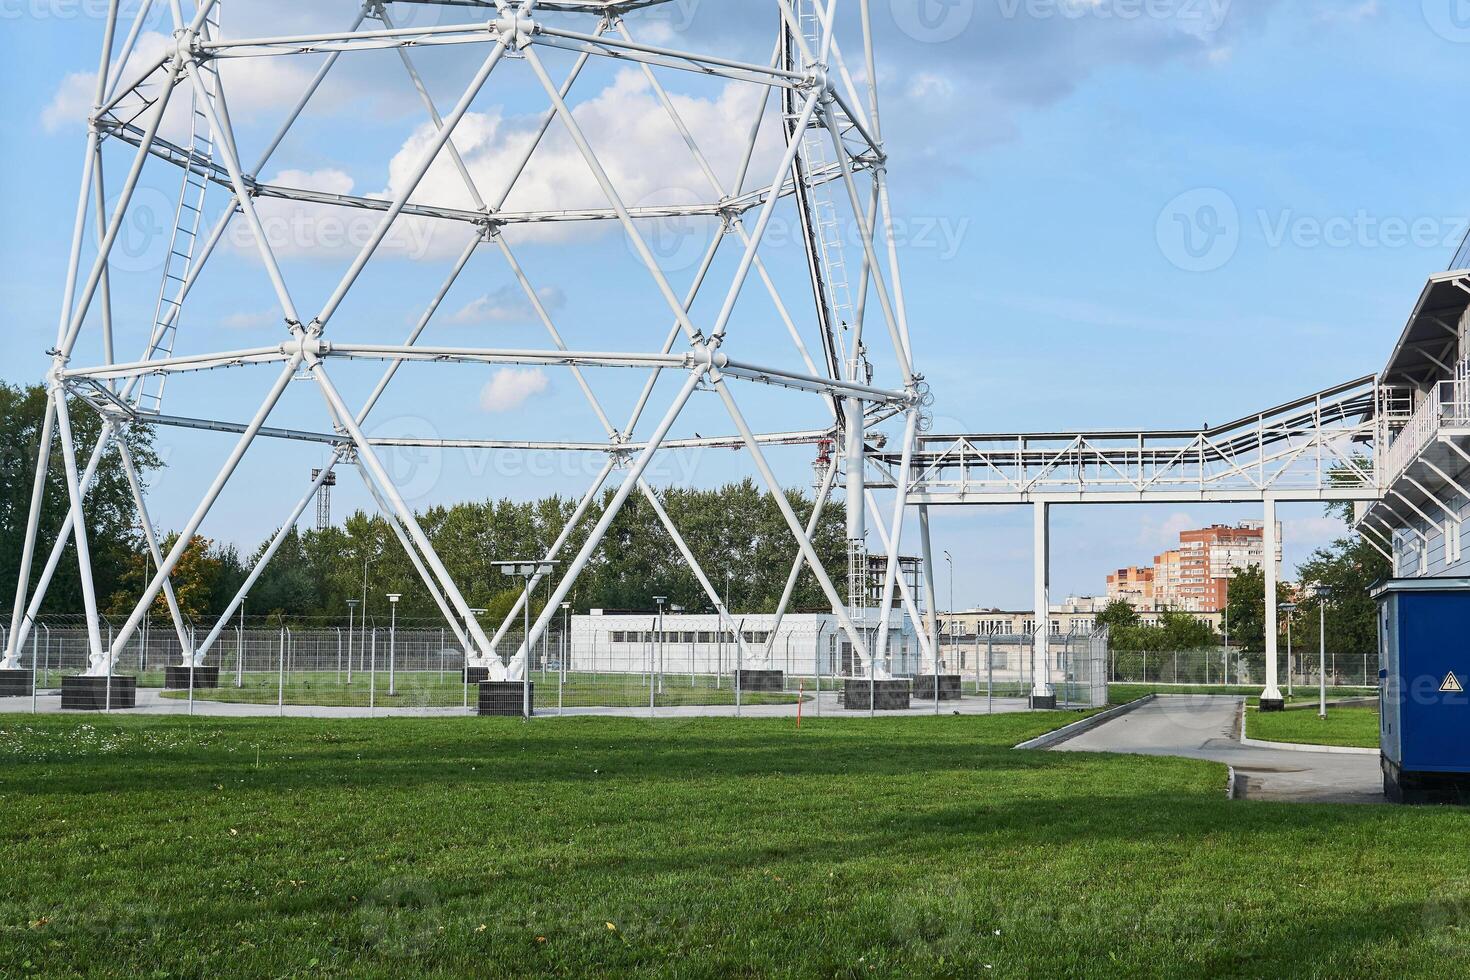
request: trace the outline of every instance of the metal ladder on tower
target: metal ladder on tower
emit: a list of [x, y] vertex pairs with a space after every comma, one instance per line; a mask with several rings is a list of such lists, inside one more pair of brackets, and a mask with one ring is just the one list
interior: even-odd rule
[[[190, 130], [182, 181], [158, 295], [148, 348], [143, 359], [148, 361], [170, 357], [173, 352], [189, 278], [193, 271], [209, 180], [205, 175], [213, 158], [213, 134], [196, 89], [191, 101]], [[135, 407], [141, 414], [160, 414], [167, 374], [144, 375], [134, 397]], [[202, 85], [212, 100], [219, 94], [218, 74], [213, 60], [198, 63]], [[215, 3], [200, 30], [205, 39], [219, 37], [219, 9], [222, 4]]]
[[[783, 93], [784, 122], [788, 138], [798, 142], [796, 194], [820, 316], [823, 346], [829, 371], [837, 378], [850, 373], [845, 333], [853, 324], [854, 306], [843, 241], [843, 222], [832, 187], [838, 168], [828, 124], [835, 126], [840, 135], [851, 125], [842, 124], [846, 117], [834, 103], [823, 104], [805, 131], [796, 132], [802, 106], [795, 92], [788, 90]], [[793, 9], [797, 31], [787, 24], [786, 66], [793, 71], [809, 70], [801, 46], [815, 58], [820, 52], [822, 26], [812, 0], [794, 0]]]

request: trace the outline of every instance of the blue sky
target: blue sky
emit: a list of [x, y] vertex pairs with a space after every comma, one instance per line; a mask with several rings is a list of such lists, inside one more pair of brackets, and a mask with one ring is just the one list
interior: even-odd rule
[[[1470, 12], [1460, 0], [874, 0], [894, 207], [911, 230], [901, 251], [917, 362], [937, 394], [936, 428], [989, 432], [1126, 426], [1185, 427], [1232, 418], [1377, 369], [1427, 275], [1446, 266], [1470, 215], [1461, 77], [1470, 49]], [[0, 233], [0, 377], [13, 383], [40, 379], [54, 335], [80, 167], [88, 73], [94, 72], [102, 23], [87, 0], [0, 0], [6, 221]], [[425, 117], [395, 59], [382, 52], [343, 67], [263, 175], [333, 190], [378, 194], [397, 180]], [[368, 428], [380, 433], [599, 438], [570, 378], [455, 369], [407, 372]], [[518, 239], [515, 250], [573, 347], [648, 348], [671, 321], [617, 236], [555, 234]], [[1185, 527], [1256, 516], [1248, 507], [1056, 509], [1053, 591], [1096, 594], [1108, 569], [1149, 559]], [[697, 170], [675, 164], [637, 79], [600, 65], [578, 85], [573, 102], [599, 101], [609, 122], [589, 132], [634, 203], [697, 187]], [[956, 602], [1024, 607], [1030, 578], [1030, 513], [998, 508], [935, 514], [936, 549], [954, 552]], [[397, 343], [442, 279], [459, 244], [452, 231], [404, 241], [373, 264], [328, 334]], [[579, 492], [589, 463], [455, 455], [436, 463], [406, 454], [390, 461], [415, 507], [471, 498]], [[276, 343], [282, 317], [257, 260], [238, 242], [220, 253], [181, 332], [181, 351]], [[324, 454], [311, 446], [259, 444], [203, 532], [252, 547], [282, 519]], [[432, 325], [427, 341], [540, 347], [545, 340], [499, 258], [482, 249]], [[771, 11], [732, 24], [729, 6], [683, 0], [629, 25], [643, 35], [759, 61], [770, 53]], [[493, 76], [463, 137], [479, 173], [492, 174], [543, 100], [520, 64]], [[229, 447], [221, 437], [165, 432], [159, 439], [171, 466], [153, 479], [155, 522], [178, 527]], [[245, 157], [253, 156], [313, 64], [225, 78]], [[317, 309], [351, 257], [315, 227], [287, 232], [286, 275], [303, 309]], [[121, 348], [148, 326], [162, 245], [154, 223], [142, 220], [126, 237], [137, 270], [115, 283]], [[170, 381], [171, 411], [245, 418], [266, 388], [268, 371]], [[225, 33], [345, 25], [353, 3], [226, 2]], [[749, 99], [696, 79], [677, 79], [673, 89], [717, 160], [730, 155], [718, 136], [746, 118]], [[753, 472], [740, 454], [668, 459], [657, 480], [707, 484]], [[786, 342], [768, 303], [754, 290], [741, 299], [741, 342], [753, 361]], [[819, 404], [751, 390], [742, 406], [766, 427], [822, 425]], [[1317, 506], [1284, 510], [1289, 567], [1336, 534]], [[462, 51], [418, 60], [443, 112], [475, 67]], [[319, 397], [293, 384], [276, 420], [324, 428]], [[1185, 241], [1171, 214], [1216, 204], [1221, 235]], [[639, 379], [598, 377], [598, 391], [619, 423], [636, 397]], [[795, 288], [798, 252], [778, 245], [765, 254], [782, 289]], [[150, 165], [141, 184], [161, 211], [177, 187], [171, 171]], [[380, 365], [337, 369], [349, 403], [366, 395]], [[809, 481], [809, 449], [772, 452], [785, 480]], [[725, 432], [712, 401], [696, 401], [687, 431]], [[677, 287], [699, 249], [679, 240], [665, 258]], [[338, 512], [370, 503], [352, 477], [338, 488]], [[571, 184], [548, 178], [526, 200], [556, 199]], [[109, 150], [110, 191], [120, 181], [127, 153]], [[554, 77], [567, 69], [564, 55], [546, 54]]]

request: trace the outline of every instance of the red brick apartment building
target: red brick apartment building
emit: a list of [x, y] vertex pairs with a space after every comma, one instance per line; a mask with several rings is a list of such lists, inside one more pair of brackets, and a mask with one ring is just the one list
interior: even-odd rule
[[[1152, 568], [1126, 567], [1108, 576], [1108, 597], [1129, 602], [1141, 611], [1172, 609], [1193, 612], [1220, 612], [1226, 605], [1229, 580], [1236, 570], [1265, 564], [1264, 524], [1252, 521], [1234, 525], [1217, 525], [1179, 533], [1179, 547], [1155, 556]], [[1280, 528], [1278, 524], [1276, 560], [1279, 569], [1281, 561]]]

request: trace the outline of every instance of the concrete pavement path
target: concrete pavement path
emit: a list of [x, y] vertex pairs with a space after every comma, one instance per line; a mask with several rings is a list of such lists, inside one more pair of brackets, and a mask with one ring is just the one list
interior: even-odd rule
[[1235, 769], [1245, 799], [1333, 803], [1383, 803], [1380, 763], [1376, 756], [1331, 754], [1253, 747], [1240, 743], [1240, 714], [1243, 698], [1216, 696], [1164, 696], [1056, 746], [1053, 751], [1098, 752], [1186, 757], [1227, 764]]

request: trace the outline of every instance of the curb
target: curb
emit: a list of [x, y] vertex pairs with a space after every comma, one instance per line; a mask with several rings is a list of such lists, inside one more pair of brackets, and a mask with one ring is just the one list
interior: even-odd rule
[[1246, 798], [1245, 791], [1247, 787], [1247, 777], [1243, 774], [1238, 772], [1234, 766], [1227, 766], [1227, 782], [1225, 795], [1228, 800], [1242, 800]]
[[1012, 748], [1024, 750], [1046, 749], [1062, 743], [1112, 720], [1129, 713], [1156, 699], [1157, 695], [1149, 694], [1141, 698], [1123, 705], [1111, 708], [1089, 717], [1016, 745]]
[[1243, 702], [1241, 707], [1239, 743], [1248, 747], [1322, 754], [1347, 755], [1368, 755], [1377, 756], [1381, 754], [1381, 749], [1357, 747], [1316, 745], [1307, 743], [1287, 743], [1252, 739], [1246, 736], [1246, 719], [1248, 715], [1248, 706]]

